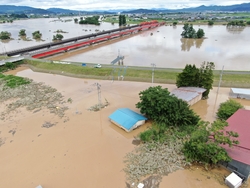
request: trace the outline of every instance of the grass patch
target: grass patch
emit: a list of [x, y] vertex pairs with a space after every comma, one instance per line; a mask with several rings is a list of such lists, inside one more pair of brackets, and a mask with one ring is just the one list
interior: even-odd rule
[[[69, 76], [76, 77], [90, 78], [107, 80], [112, 78], [114, 75], [114, 79], [117, 79], [117, 76], [123, 74], [125, 70], [121, 69], [119, 71], [118, 67], [115, 71], [113, 76], [112, 74], [113, 70], [112, 66], [108, 65], [103, 65], [102, 68], [93, 68], [93, 66], [85, 66], [85, 67], [77, 65], [69, 64], [59, 64], [42, 62], [41, 60], [24, 60], [24, 62], [34, 67], [37, 71], [50, 73], [61, 74]], [[250, 73], [246, 71], [224, 71], [221, 84], [222, 87], [249, 87], [250, 81]], [[149, 67], [128, 67], [126, 71], [125, 78], [126, 81], [152, 82], [152, 69]], [[154, 72], [154, 83], [166, 83], [175, 84], [177, 75], [182, 71], [181, 69], [161, 68], [157, 68]], [[214, 72], [214, 82], [213, 86], [218, 86], [220, 78], [220, 71], [216, 70]]]
[[7, 89], [7, 87], [9, 88], [13, 88], [17, 87], [21, 85], [29, 84], [31, 81], [29, 79], [25, 78], [12, 75], [4, 75], [0, 73], [0, 80], [3, 80], [4, 82], [4, 87], [2, 88]]

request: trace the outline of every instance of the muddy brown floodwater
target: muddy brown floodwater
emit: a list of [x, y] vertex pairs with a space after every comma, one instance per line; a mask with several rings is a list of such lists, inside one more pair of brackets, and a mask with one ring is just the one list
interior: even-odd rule
[[[44, 188], [92, 187], [97, 188], [101, 187], [108, 188], [125, 188], [125, 173], [123, 172], [124, 164], [123, 162], [125, 154], [133, 150], [135, 146], [132, 143], [134, 136], [151, 125], [147, 123], [134, 131], [127, 133], [110, 122], [108, 116], [118, 108], [127, 107], [138, 112], [134, 105], [139, 101], [138, 93], [153, 85], [150, 83], [145, 83], [121, 81], [115, 81], [83, 79], [67, 77], [61, 75], [38, 73], [26, 68], [20, 68], [16, 71], [12, 71], [7, 73], [30, 78], [37, 82], [43, 82], [55, 88], [65, 96], [65, 99], [71, 98], [73, 102], [67, 104], [69, 108], [65, 115], [69, 118], [69, 121], [64, 121], [60, 118], [46, 110], [42, 110], [35, 112], [27, 112], [24, 108], [8, 114], [9, 120], [0, 120], [0, 136], [2, 144], [0, 148], [0, 177], [1, 175], [0, 187], [14, 188], [18, 187], [33, 188], [41, 184]], [[191, 169], [179, 170], [163, 178], [160, 187], [163, 188], [167, 187], [177, 188], [182, 187], [199, 188], [226, 187], [223, 183], [223, 177], [230, 173], [223, 169], [215, 169], [211, 171], [205, 171], [198, 167], [192, 167]], [[221, 88], [216, 101], [216, 87], [211, 92], [209, 100], [201, 101], [192, 107], [202, 118], [209, 121], [213, 121], [215, 117], [215, 111], [220, 103], [228, 99], [229, 88]], [[107, 100], [110, 105], [98, 112], [87, 111], [88, 108], [98, 103], [98, 95], [95, 83], [101, 84], [101, 101]], [[46, 122], [56, 123], [55, 126], [48, 128], [41, 127]], [[176, 85], [165, 84], [160, 84], [165, 87], [172, 91]], [[250, 104], [245, 101], [241, 101], [248, 109]], [[4, 109], [3, 104], [0, 104], [0, 112]]]

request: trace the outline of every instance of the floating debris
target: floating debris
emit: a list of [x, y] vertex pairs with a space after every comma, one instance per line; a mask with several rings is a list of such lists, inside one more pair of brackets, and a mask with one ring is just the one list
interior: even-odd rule
[[157, 142], [141, 144], [135, 148], [133, 152], [128, 153], [125, 157], [125, 167], [124, 171], [125, 171], [127, 177], [127, 181], [132, 185], [132, 183], [138, 184], [141, 179], [149, 175], [154, 175], [163, 176], [173, 172], [179, 169], [183, 169], [183, 167], [189, 165], [189, 163], [187, 163], [183, 154], [181, 151], [183, 145], [181, 140], [168, 140], [167, 142], [161, 143], [157, 143]]
[[52, 127], [56, 125], [56, 123], [52, 124], [54, 123], [48, 122], [47, 121], [41, 126], [44, 128], [48, 128]]
[[46, 85], [43, 83], [37, 83], [32, 81], [31, 83], [23, 85], [18, 86], [14, 88], [11, 88], [5, 87], [5, 83], [3, 79], [0, 79], [0, 103], [6, 103], [5, 108], [0, 115], [0, 119], [3, 120], [7, 118], [11, 112], [15, 112], [18, 108], [23, 107], [24, 107], [29, 111], [33, 111], [33, 113], [37, 112], [44, 108], [45, 108], [49, 109], [51, 113], [54, 113], [60, 117], [63, 117], [65, 112], [68, 108], [68, 107], [64, 105], [67, 101], [64, 100], [64, 98], [61, 93], [57, 92], [57, 90], [56, 89]]

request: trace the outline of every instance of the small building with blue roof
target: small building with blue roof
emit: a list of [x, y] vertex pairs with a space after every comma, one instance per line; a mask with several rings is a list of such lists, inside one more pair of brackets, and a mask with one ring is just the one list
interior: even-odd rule
[[147, 118], [140, 114], [137, 114], [139, 113], [133, 111], [128, 108], [119, 108], [109, 116], [110, 121], [126, 131], [127, 132], [129, 132], [138, 127], [144, 124], [147, 119]]

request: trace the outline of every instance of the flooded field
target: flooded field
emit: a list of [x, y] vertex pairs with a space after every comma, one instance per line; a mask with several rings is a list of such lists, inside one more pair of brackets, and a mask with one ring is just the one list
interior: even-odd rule
[[[55, 88], [64, 95], [65, 99], [71, 98], [73, 102], [67, 105], [70, 109], [65, 113], [69, 120], [65, 121], [46, 110], [42, 110], [35, 112], [27, 112], [24, 108], [9, 114], [5, 120], [0, 120], [0, 128], [1, 132], [0, 137], [3, 142], [0, 148], [1, 165], [0, 174], [1, 176], [0, 187], [14, 188], [18, 187], [33, 188], [40, 184], [44, 187], [59, 187], [63, 188], [70, 187], [111, 187], [109, 188], [125, 187], [125, 173], [123, 172], [124, 164], [123, 162], [125, 154], [133, 150], [135, 146], [132, 143], [133, 139], [140, 132], [146, 129], [151, 124], [149, 122], [132, 132], [127, 133], [110, 122], [108, 116], [116, 109], [122, 107], [127, 107], [133, 110], [138, 111], [135, 107], [135, 103], [139, 102], [139, 92], [148, 88], [153, 84], [136, 82], [97, 80], [72, 78], [53, 74], [37, 73], [23, 67], [22, 68], [8, 73], [30, 78], [37, 82], [42, 82]], [[199, 167], [192, 167], [191, 169], [179, 170], [163, 178], [159, 188], [171, 187], [210, 188], [214, 187], [221, 188], [226, 188], [223, 182], [225, 177], [230, 173], [223, 169], [215, 169], [211, 171], [206, 171]], [[217, 88], [214, 88], [211, 92], [208, 100], [200, 101], [192, 107], [204, 120], [211, 121], [215, 120], [215, 112], [220, 103], [228, 99], [229, 88], [221, 88], [217, 96]], [[99, 112], [94, 112], [88, 111], [88, 108], [98, 103], [98, 97], [96, 85], [97, 81], [101, 86], [101, 101], [106, 100], [111, 104]], [[47, 129], [41, 126], [46, 122], [50, 122], [56, 125]], [[175, 87], [175, 85], [166, 84], [162, 84], [162, 87], [167, 87], [171, 92]], [[250, 108], [249, 101], [239, 100], [246, 108]], [[0, 111], [4, 110], [4, 104], [0, 104]]]
[[[106, 45], [99, 45], [90, 47], [91, 50], [84, 49], [76, 51], [70, 51], [55, 57], [49, 59], [99, 64], [108, 64], [117, 57], [118, 54], [125, 55], [124, 64], [128, 66], [141, 66], [150, 67], [152, 63], [156, 64], [156, 68], [164, 67], [167, 68], [182, 68], [187, 64], [195, 64], [199, 67], [202, 62], [207, 61], [214, 62], [217, 69], [222, 69], [223, 65], [225, 70], [250, 70], [250, 54], [248, 49], [250, 41], [250, 27], [236, 28], [228, 28], [223, 25], [219, 26], [195, 25], [194, 27], [197, 31], [200, 27], [205, 33], [205, 39], [182, 39], [181, 36], [183, 24], [175, 27], [171, 26], [163, 26], [139, 33], [139, 34], [128, 37], [124, 37], [119, 40], [106, 42]], [[67, 22], [53, 21], [53, 19], [36, 19], [30, 20], [15, 21], [14, 23], [0, 24], [0, 30], [11, 32], [14, 39], [8, 42], [0, 41], [0, 52], [8, 51], [35, 45], [51, 41], [56, 30], [60, 29], [68, 33], [63, 33], [64, 39], [68, 38], [91, 33], [98, 31], [107, 30], [118, 28], [118, 24], [103, 23], [99, 26], [75, 24], [73, 21]], [[28, 37], [32, 37], [31, 33], [38, 29], [43, 35], [43, 41], [37, 42], [33, 40], [27, 41], [19, 40], [18, 33], [22, 29], [26, 29]]]

